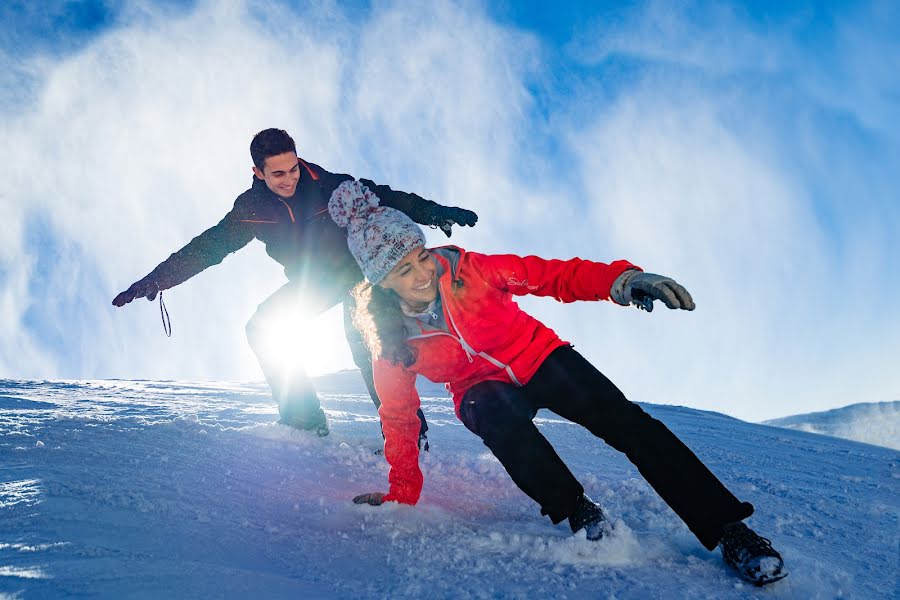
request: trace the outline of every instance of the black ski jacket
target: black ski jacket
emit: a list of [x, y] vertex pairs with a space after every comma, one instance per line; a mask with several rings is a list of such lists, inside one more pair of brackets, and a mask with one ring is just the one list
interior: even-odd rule
[[[237, 198], [233, 207], [219, 223], [203, 232], [156, 267], [145, 279], [155, 281], [161, 291], [176, 286], [209, 267], [219, 263], [229, 254], [242, 248], [255, 238], [263, 242], [269, 255], [284, 267], [286, 277], [292, 282], [299, 281], [312, 289], [347, 289], [364, 278], [348, 248], [345, 230], [335, 224], [328, 213], [327, 204], [334, 189], [343, 181], [353, 179], [351, 175], [330, 173], [317, 165], [300, 160], [301, 174], [295, 194], [290, 198], [282, 198], [271, 191], [262, 179], [254, 178], [252, 187]], [[439, 204], [413, 194], [394, 190], [362, 178], [362, 183], [376, 193], [382, 205], [401, 210], [419, 224], [433, 224]]]

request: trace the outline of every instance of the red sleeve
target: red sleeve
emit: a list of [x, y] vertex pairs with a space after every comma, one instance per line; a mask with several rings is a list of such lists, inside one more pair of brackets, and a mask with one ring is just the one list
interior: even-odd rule
[[418, 437], [420, 429], [420, 421], [417, 415], [421, 400], [415, 387], [416, 374], [399, 365], [383, 359], [373, 360], [373, 371], [375, 387], [382, 404], [379, 410], [385, 441], [384, 446], [385, 457], [390, 467], [389, 475], [390, 489], [384, 500], [411, 504], [417, 504], [423, 485], [423, 476], [418, 463]]
[[536, 256], [498, 255], [485, 255], [471, 252], [466, 255], [482, 274], [486, 281], [495, 287], [516, 295], [550, 296], [561, 302], [571, 302], [581, 300], [610, 300], [610, 288], [618, 276], [626, 270], [640, 268], [625, 260], [618, 260], [609, 264], [574, 258], [569, 260], [545, 259]]

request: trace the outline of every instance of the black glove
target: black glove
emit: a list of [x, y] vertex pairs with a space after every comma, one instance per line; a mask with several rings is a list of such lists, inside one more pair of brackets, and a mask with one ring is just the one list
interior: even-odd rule
[[649, 311], [652, 310], [652, 300], [661, 300], [669, 309], [695, 310], [695, 304], [689, 292], [682, 286], [668, 277], [639, 271], [632, 269], [622, 273], [615, 281], [611, 287], [610, 294], [613, 300], [619, 304], [626, 305], [634, 303], [639, 307]]
[[117, 295], [111, 303], [119, 308], [137, 298], [146, 297], [149, 301], [153, 301], [160, 290], [158, 283], [148, 276], [134, 283], [126, 290]]
[[478, 219], [477, 214], [472, 211], [456, 207], [449, 207], [437, 205], [431, 212], [428, 217], [428, 222], [424, 224], [438, 227], [445, 233], [448, 238], [451, 236], [452, 228], [454, 224], [465, 226], [474, 226]]
[[374, 506], [379, 506], [383, 504], [385, 494], [378, 492], [373, 492], [359, 495], [353, 498], [353, 502], [356, 504], [368, 504]]

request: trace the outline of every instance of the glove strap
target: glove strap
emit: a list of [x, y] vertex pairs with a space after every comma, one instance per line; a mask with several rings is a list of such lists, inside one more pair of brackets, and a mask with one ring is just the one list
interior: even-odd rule
[[163, 299], [163, 294], [161, 290], [159, 294], [160, 312], [164, 330], [165, 334], [166, 332], [167, 337], [171, 337], [172, 334], [171, 321]]
[[632, 299], [631, 304], [641, 310], [648, 312], [652, 312], [654, 298], [648, 294], [638, 290], [634, 290], [632, 293]]

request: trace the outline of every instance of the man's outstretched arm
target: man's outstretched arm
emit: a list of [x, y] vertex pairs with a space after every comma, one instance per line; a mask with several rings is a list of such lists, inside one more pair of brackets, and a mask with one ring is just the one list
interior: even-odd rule
[[397, 209], [405, 213], [414, 221], [420, 224], [438, 227], [450, 238], [452, 225], [474, 226], [478, 219], [476, 212], [461, 208], [444, 206], [411, 193], [393, 190], [388, 185], [378, 185], [367, 179], [358, 180], [374, 192], [378, 196], [381, 205]]
[[233, 209], [217, 224], [194, 238], [185, 246], [171, 255], [144, 277], [119, 294], [113, 299], [112, 304], [120, 307], [137, 298], [145, 297], [151, 301], [155, 299], [159, 291], [171, 288], [185, 281], [209, 267], [219, 263], [229, 254], [238, 250], [246, 245], [255, 237], [248, 224], [239, 219]]

